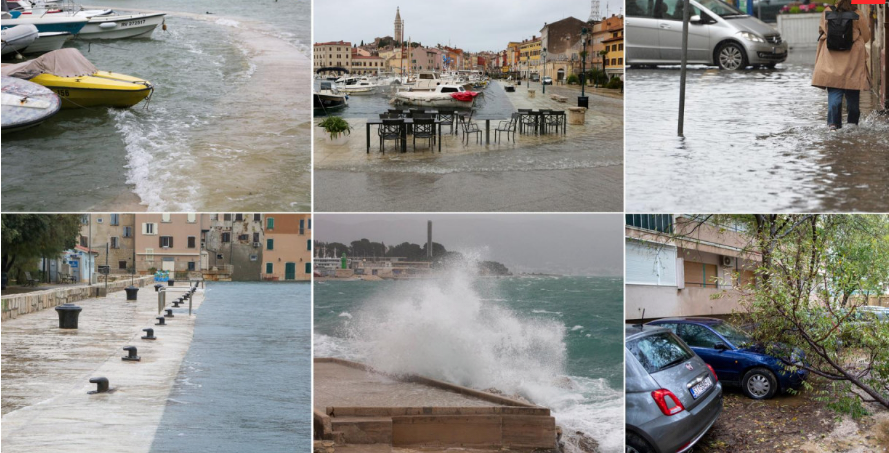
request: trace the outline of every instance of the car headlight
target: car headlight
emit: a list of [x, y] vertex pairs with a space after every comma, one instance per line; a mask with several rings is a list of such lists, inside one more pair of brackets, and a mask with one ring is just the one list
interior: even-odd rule
[[743, 31], [738, 33], [741, 37], [747, 40], [752, 42], [765, 43], [765, 39], [753, 33]]

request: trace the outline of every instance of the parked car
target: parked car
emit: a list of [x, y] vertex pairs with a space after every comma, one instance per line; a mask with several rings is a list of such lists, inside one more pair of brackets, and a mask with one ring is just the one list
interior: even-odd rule
[[545, 76], [544, 78], [543, 76], [542, 83], [544, 85], [552, 85], [553, 81], [551, 77], [549, 76]]
[[663, 453], [684, 452], [691, 449], [707, 432], [719, 417], [723, 408], [722, 387], [715, 372], [678, 337], [667, 329], [653, 326], [634, 325], [625, 328], [626, 394], [626, 453]]
[[796, 0], [754, 0], [753, 9], [753, 15], [764, 22], [771, 23], [777, 23], [777, 16], [784, 7], [795, 1]]
[[[755, 344], [747, 334], [721, 319], [698, 317], [684, 317], [682, 318], [667, 318], [651, 322], [649, 325], [664, 327], [675, 333], [698, 355], [709, 365], [713, 367], [721, 382], [740, 387], [744, 394], [750, 398], [759, 400], [770, 399], [780, 392], [799, 388], [808, 375], [807, 371], [800, 369], [794, 372], [788, 371], [782, 360], [766, 353], [765, 348]], [[800, 353], [788, 351], [787, 361], [801, 365]]]
[[[688, 49], [688, 64], [714, 65], [727, 70], [738, 70], [752, 65], [772, 67], [788, 58], [788, 47], [776, 30], [762, 21], [745, 14], [736, 8], [718, 0], [689, 0], [691, 4]], [[627, 0], [626, 28], [627, 65], [672, 65], [681, 63], [682, 52], [683, 0]]]

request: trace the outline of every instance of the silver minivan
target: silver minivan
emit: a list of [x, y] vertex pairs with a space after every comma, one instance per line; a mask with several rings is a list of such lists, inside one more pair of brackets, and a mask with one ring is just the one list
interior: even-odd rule
[[[777, 31], [769, 25], [719, 0], [688, 0], [692, 8], [689, 27], [688, 60], [690, 64], [718, 65], [722, 69], [732, 70], [741, 69], [751, 65], [772, 67], [788, 58], [788, 47]], [[683, 17], [683, 0], [626, 0], [626, 56], [628, 65], [665, 65], [679, 64], [681, 60]]]
[[722, 387], [714, 371], [678, 337], [667, 328], [645, 325], [626, 326], [625, 338], [626, 384], [626, 453], [671, 453], [688, 451], [705, 435], [717, 420], [723, 408]]

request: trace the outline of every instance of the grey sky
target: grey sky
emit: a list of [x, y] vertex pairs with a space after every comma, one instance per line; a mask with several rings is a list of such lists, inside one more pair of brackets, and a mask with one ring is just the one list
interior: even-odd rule
[[314, 219], [314, 239], [325, 242], [339, 242], [346, 243], [363, 238], [392, 245], [403, 242], [426, 243], [427, 220], [433, 220], [433, 240], [444, 245], [450, 251], [480, 254], [479, 259], [500, 261], [514, 272], [542, 272], [577, 275], [623, 276], [624, 218], [619, 214], [452, 214], [315, 214]]
[[[405, 41], [409, 38], [429, 46], [450, 44], [468, 51], [499, 50], [505, 49], [509, 41], [519, 41], [538, 34], [545, 22], [552, 22], [571, 16], [586, 21], [589, 17], [591, 8], [589, 0], [538, 1], [516, 0], [440, 0], [436, 1], [372, 0], [320, 0], [313, 3], [314, 42], [345, 41], [356, 43], [372, 41], [375, 37], [393, 36], [396, 7], [401, 7], [401, 17], [405, 22]], [[619, 13], [623, 0], [600, 0], [600, 14], [607, 15]]]

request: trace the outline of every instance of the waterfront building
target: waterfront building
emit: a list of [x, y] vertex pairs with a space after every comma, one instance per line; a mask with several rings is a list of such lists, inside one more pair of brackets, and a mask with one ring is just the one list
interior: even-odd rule
[[262, 279], [273, 281], [309, 281], [312, 276], [312, 255], [311, 216], [307, 214], [265, 214], [262, 221], [264, 232], [264, 242], [262, 246]]
[[205, 278], [209, 280], [257, 281], [261, 280], [263, 231], [262, 224], [262, 215], [258, 213], [213, 213], [202, 215], [201, 224], [201, 260]]
[[[370, 53], [366, 51], [362, 52], [359, 48], [353, 48], [351, 59], [350, 73], [357, 75], [375, 75], [386, 70], [386, 61], [378, 55], [370, 55]], [[362, 54], [367, 52], [367, 55]]]
[[627, 214], [625, 229], [626, 251], [626, 266], [625, 291], [627, 320], [637, 320], [642, 318], [647, 319], [677, 316], [700, 316], [727, 315], [740, 308], [740, 288], [755, 282], [754, 270], [761, 260], [759, 254], [748, 249], [750, 238], [739, 225], [717, 225], [705, 222], [701, 224], [691, 217], [671, 214], [649, 215]]
[[607, 53], [605, 56], [606, 64], [605, 70], [608, 77], [617, 77], [623, 79], [624, 71], [624, 49], [623, 28], [621, 23], [620, 28], [609, 30], [611, 37], [601, 41]]
[[519, 59], [519, 66], [522, 77], [526, 79], [530, 78], [535, 79], [539, 78], [540, 74], [540, 69], [539, 65], [542, 46], [541, 45], [541, 38], [536, 36], [528, 40], [523, 40], [519, 47], [520, 56]]
[[574, 73], [575, 62], [579, 61], [582, 48], [582, 29], [589, 27], [587, 23], [573, 17], [568, 17], [555, 22], [546, 23], [540, 31], [541, 35], [541, 47], [547, 51], [545, 62], [542, 66], [542, 75], [551, 77], [556, 83], [565, 81], [568, 76]]
[[[610, 74], [619, 75], [622, 79], [623, 73], [623, 53], [624, 49], [623, 36], [623, 29], [624, 17], [613, 15], [593, 25], [592, 34], [592, 38], [588, 44], [588, 54], [587, 61], [588, 67], [594, 67], [601, 70], [604, 67]], [[603, 50], [608, 52], [604, 60], [602, 54]], [[611, 64], [611, 58], [615, 58], [615, 65]]]
[[134, 266], [135, 230], [135, 214], [116, 213], [81, 214], [81, 228], [80, 237], [78, 242], [80, 246], [91, 249], [96, 255], [97, 265], [109, 265], [109, 274], [127, 274], [133, 272]]
[[352, 67], [351, 58], [352, 60], [352, 46], [350, 42], [338, 41], [333, 42], [315, 43], [313, 47], [314, 48], [313, 57], [313, 66], [315, 73], [321, 68], [339, 67], [348, 70]]
[[164, 270], [169, 271], [180, 278], [201, 278], [201, 223], [198, 215], [194, 213], [180, 214], [163, 213], [135, 214], [135, 227], [138, 232], [135, 239], [136, 257], [136, 272], [149, 274], [157, 270]]

